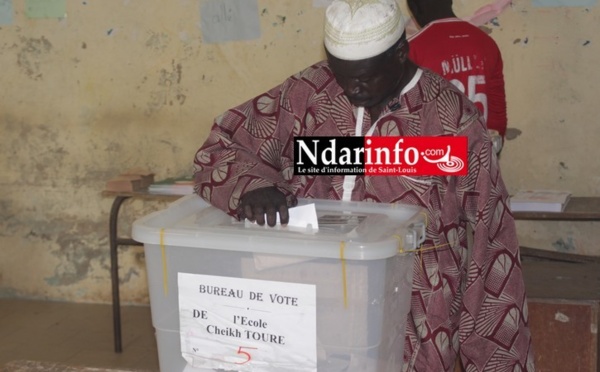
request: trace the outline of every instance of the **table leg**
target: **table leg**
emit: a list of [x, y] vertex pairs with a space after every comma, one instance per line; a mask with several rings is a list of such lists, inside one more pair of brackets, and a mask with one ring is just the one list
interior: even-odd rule
[[113, 312], [114, 345], [115, 352], [122, 353], [121, 325], [119, 287], [118, 260], [118, 247], [117, 228], [118, 214], [122, 203], [130, 197], [128, 196], [117, 196], [114, 200], [110, 213], [109, 228], [111, 267], [112, 298]]

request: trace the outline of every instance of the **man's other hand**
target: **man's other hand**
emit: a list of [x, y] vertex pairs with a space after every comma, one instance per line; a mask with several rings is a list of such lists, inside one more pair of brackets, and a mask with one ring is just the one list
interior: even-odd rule
[[289, 219], [288, 208], [285, 195], [275, 187], [267, 187], [254, 190], [247, 193], [242, 196], [238, 210], [239, 219], [245, 218], [262, 226], [265, 224], [265, 214], [267, 224], [271, 227], [275, 226], [276, 222], [277, 213], [279, 213], [280, 221], [281, 225], [288, 225]]

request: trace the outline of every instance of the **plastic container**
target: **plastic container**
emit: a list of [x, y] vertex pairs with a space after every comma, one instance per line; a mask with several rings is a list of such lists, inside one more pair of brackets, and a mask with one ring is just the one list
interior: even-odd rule
[[[194, 195], [177, 200], [166, 208], [135, 221], [132, 233], [134, 239], [144, 243], [149, 285], [153, 326], [156, 332], [161, 372], [200, 371], [289, 371], [350, 372], [385, 372], [401, 370], [405, 331], [405, 322], [410, 306], [414, 254], [406, 252], [417, 248], [425, 237], [424, 215], [421, 208], [406, 205], [300, 199], [299, 206], [314, 203], [320, 228], [295, 229], [278, 226], [271, 228], [237, 221]], [[183, 327], [180, 323], [180, 301], [186, 301], [182, 276], [187, 274], [227, 281], [249, 282], [252, 289], [256, 283], [306, 284], [315, 288], [315, 338], [302, 341], [302, 348], [314, 349], [315, 369], [290, 365], [260, 364], [260, 341], [254, 345], [252, 359], [240, 347], [238, 354], [248, 356], [247, 363], [223, 362], [217, 368], [211, 358], [202, 356], [202, 349], [189, 364], [191, 350], [186, 345], [187, 359], [182, 353]], [[209, 343], [227, 336], [213, 335], [197, 336]], [[293, 328], [296, 318], [290, 318], [288, 326]], [[300, 329], [310, 333], [310, 326]], [[185, 334], [190, 334], [187, 323]]]

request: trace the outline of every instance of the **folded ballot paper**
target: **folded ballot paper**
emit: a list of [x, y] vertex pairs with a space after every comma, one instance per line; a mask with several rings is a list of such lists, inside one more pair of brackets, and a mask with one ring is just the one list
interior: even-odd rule
[[246, 227], [255, 227], [269, 229], [286, 229], [291, 231], [295, 231], [314, 234], [319, 231], [319, 226], [315, 203], [308, 204], [294, 207], [288, 209], [289, 217], [289, 223], [285, 226], [281, 226], [279, 214], [277, 214], [276, 226], [271, 227], [266, 224], [263, 226], [258, 225], [256, 222], [252, 222], [248, 220], [245, 220]]

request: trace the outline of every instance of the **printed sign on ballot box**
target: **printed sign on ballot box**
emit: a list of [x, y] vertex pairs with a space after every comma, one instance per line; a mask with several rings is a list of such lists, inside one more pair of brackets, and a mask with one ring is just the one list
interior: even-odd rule
[[316, 289], [314, 285], [182, 273], [178, 273], [181, 351], [186, 362], [193, 367], [219, 369], [230, 371], [276, 372], [283, 371], [295, 371], [316, 372]]

